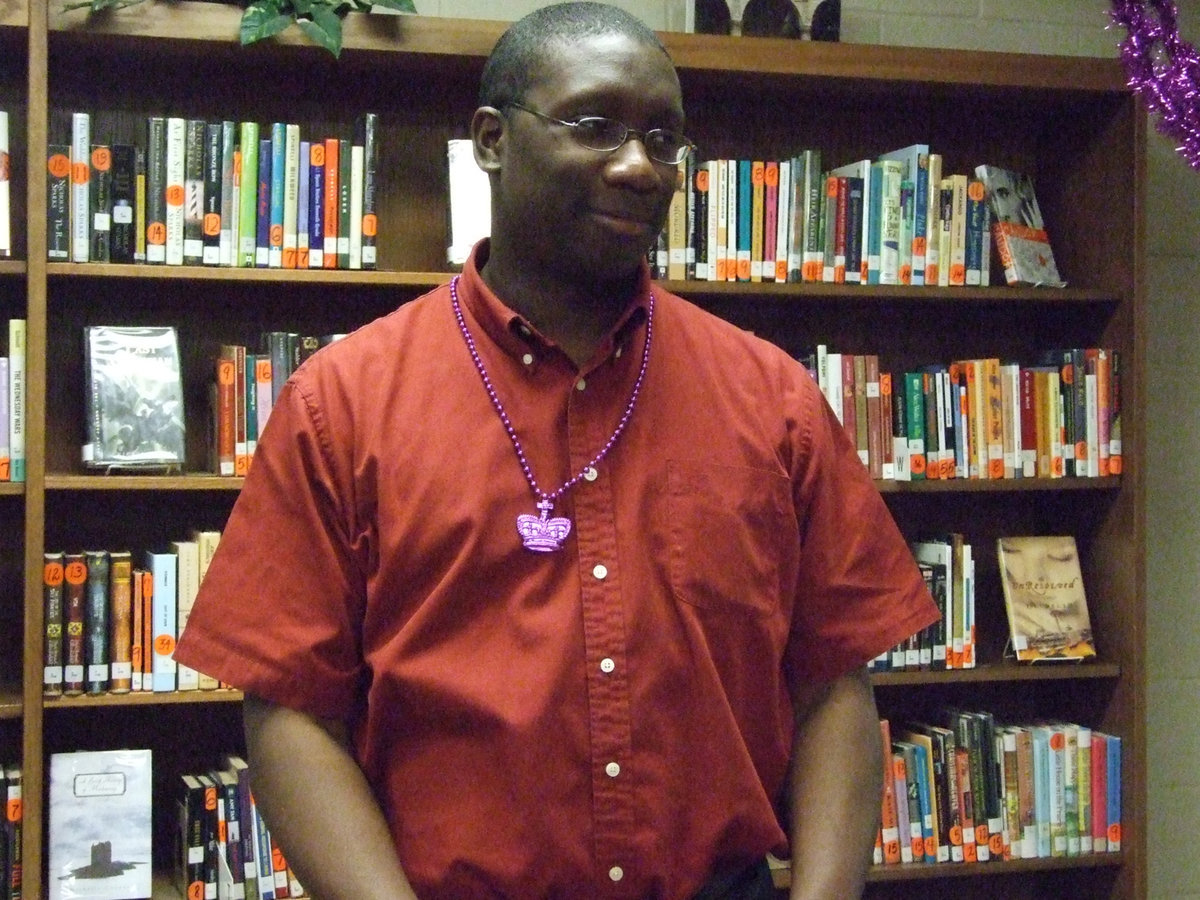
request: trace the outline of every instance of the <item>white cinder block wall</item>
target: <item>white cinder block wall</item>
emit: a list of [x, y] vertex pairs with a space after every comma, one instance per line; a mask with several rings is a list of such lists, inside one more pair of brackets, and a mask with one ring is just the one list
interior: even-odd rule
[[[1200, 695], [1200, 455], [1196, 433], [1200, 430], [1200, 343], [1196, 339], [1200, 308], [1200, 171], [1193, 171], [1168, 141], [1151, 129], [1148, 154], [1148, 202], [1146, 208], [1148, 324], [1148, 486], [1147, 509], [1148, 533], [1148, 684], [1149, 892], [1151, 900], [1200, 900], [1200, 859], [1195, 852], [1195, 835], [1200, 832], [1200, 718], [1195, 713]], [[842, 41], [848, 42], [1114, 57], [1121, 32], [1108, 27], [1107, 0], [842, 0]], [[421, 14], [510, 20], [544, 4], [539, 0], [416, 0]], [[614, 0], [657, 29], [682, 30], [685, 0]], [[1200, 44], [1200, 0], [1178, 0], [1179, 20], [1184, 38]]]

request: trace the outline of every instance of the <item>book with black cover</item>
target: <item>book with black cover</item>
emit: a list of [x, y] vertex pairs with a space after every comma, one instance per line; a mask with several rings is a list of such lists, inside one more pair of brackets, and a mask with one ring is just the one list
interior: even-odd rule
[[85, 359], [87, 419], [83, 461], [89, 468], [178, 467], [185, 461], [185, 418], [179, 348], [175, 329], [170, 326], [127, 327], [113, 326], [89, 326], [85, 328]]

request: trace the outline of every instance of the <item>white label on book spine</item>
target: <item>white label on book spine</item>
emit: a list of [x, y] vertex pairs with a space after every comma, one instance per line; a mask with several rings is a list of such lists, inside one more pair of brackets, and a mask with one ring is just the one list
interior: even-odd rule
[[67, 682], [72, 682], [76, 683], [84, 681], [84, 667], [81, 665], [68, 665], [64, 667], [64, 677]]
[[119, 679], [132, 679], [132, 662], [115, 662], [111, 664], [112, 677], [114, 680]]
[[49, 666], [44, 668], [43, 673], [43, 683], [47, 685], [61, 684], [63, 681], [63, 668], [60, 666]]
[[107, 681], [109, 678], [109, 666], [106, 664], [92, 664], [87, 667], [87, 681]]

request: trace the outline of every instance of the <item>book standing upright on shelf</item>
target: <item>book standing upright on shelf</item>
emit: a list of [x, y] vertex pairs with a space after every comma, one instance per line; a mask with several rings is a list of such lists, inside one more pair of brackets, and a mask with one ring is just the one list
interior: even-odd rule
[[1013, 649], [1019, 662], [1035, 662], [1045, 660], [1080, 660], [1096, 655], [1075, 538], [1068, 536], [1001, 537], [997, 542], [997, 554]]
[[151, 896], [152, 844], [151, 750], [113, 750], [51, 754], [50, 761], [49, 796], [49, 900], [135, 900]]
[[0, 259], [12, 256], [11, 172], [12, 170], [9, 133], [9, 119], [7, 111], [0, 110]]
[[83, 462], [90, 468], [165, 466], [182, 466], [185, 455], [185, 425], [179, 349], [175, 329], [169, 326], [153, 327], [88, 326], [85, 330], [85, 364], [87, 423], [87, 442], [83, 448]]

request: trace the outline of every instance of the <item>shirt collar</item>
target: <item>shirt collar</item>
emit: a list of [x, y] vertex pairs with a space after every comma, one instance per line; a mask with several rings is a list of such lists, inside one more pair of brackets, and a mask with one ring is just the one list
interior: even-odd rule
[[[555, 344], [524, 317], [504, 304], [484, 282], [479, 271], [488, 254], [490, 243], [486, 238], [476, 244], [464, 266], [458, 286], [458, 293], [461, 303], [478, 325], [502, 351], [517, 359], [531, 351], [540, 356], [554, 352]], [[600, 359], [623, 356], [628, 352], [638, 330], [648, 315], [651, 282], [648, 264], [643, 262], [634, 296], [605, 339], [598, 355]]]

